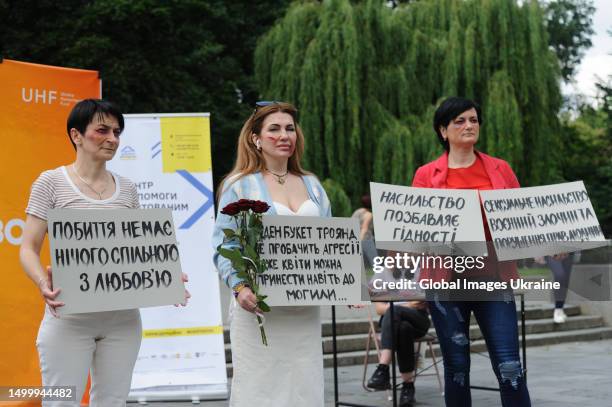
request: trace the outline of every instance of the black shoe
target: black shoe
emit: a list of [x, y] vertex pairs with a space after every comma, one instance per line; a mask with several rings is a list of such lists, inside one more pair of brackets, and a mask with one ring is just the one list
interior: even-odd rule
[[366, 387], [376, 390], [386, 390], [391, 388], [390, 381], [390, 371], [388, 365], [379, 364], [376, 370], [368, 382]]
[[415, 388], [413, 382], [404, 382], [401, 391], [399, 399], [399, 407], [413, 407], [415, 403]]

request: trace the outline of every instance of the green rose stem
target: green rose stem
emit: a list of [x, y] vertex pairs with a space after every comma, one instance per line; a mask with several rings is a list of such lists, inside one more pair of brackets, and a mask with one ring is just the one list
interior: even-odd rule
[[[267, 296], [259, 294], [259, 285], [256, 276], [266, 271], [266, 265], [260, 258], [257, 252], [257, 242], [261, 239], [262, 231], [262, 215], [270, 208], [266, 202], [242, 199], [224, 207], [221, 213], [233, 217], [236, 224], [236, 230], [228, 229], [223, 230], [225, 235], [224, 243], [235, 239], [239, 242], [239, 248], [228, 249], [218, 246], [217, 251], [220, 255], [230, 260], [234, 268], [238, 271], [238, 275], [250, 286], [251, 291], [255, 294], [258, 308], [263, 312], [269, 312], [270, 308], [265, 301]], [[257, 318], [263, 345], [268, 345], [264, 328], [265, 318], [261, 312], [255, 312]]]
[[[242, 258], [251, 264], [247, 267], [247, 271], [249, 274], [250, 278], [253, 283], [253, 289], [255, 293], [259, 291], [256, 277], [257, 271], [257, 267], [253, 260], [248, 257], [244, 256]], [[262, 313], [256, 312], [255, 314], [257, 318], [258, 323], [262, 340], [262, 343], [266, 346], [268, 345], [267, 341], [267, 337], [265, 333], [264, 326], [265, 320]], [[259, 295], [256, 294], [258, 308], [261, 302], [259, 299]]]

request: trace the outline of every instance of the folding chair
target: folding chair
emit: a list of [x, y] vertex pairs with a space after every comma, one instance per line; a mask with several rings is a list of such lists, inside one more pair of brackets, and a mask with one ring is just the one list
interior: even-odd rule
[[[417, 358], [415, 365], [415, 383], [418, 376], [436, 376], [438, 381], [440, 392], [443, 396], [444, 392], [443, 384], [440, 376], [440, 372], [437, 365], [443, 360], [437, 358], [433, 349], [433, 345], [438, 343], [436, 335], [428, 334], [414, 340], [417, 345], [415, 352], [415, 358]], [[364, 367], [362, 379], [362, 387], [369, 392], [376, 391], [367, 387], [367, 370], [369, 362], [371, 346], [373, 341], [379, 360], [381, 355], [380, 335], [377, 331], [373, 320], [370, 307], [367, 307], [369, 328], [366, 343], [364, 362]], [[425, 343], [426, 347], [432, 359], [432, 364], [423, 368], [418, 368], [418, 358], [420, 354], [423, 343]], [[434, 367], [435, 373], [424, 373], [428, 370]], [[391, 396], [389, 390], [387, 390], [388, 399], [391, 400]]]
[[[427, 333], [422, 338], [415, 339], [415, 343], [417, 344], [417, 348], [415, 353], [417, 360], [415, 371], [415, 383], [417, 377], [422, 376], [433, 376], [435, 375], [438, 381], [440, 392], [443, 396], [444, 392], [444, 389], [440, 374], [438, 367], [438, 363], [440, 363], [443, 359], [437, 359], [432, 345], [439, 343], [437, 341], [437, 336]], [[421, 348], [424, 342], [426, 345], [426, 354], [428, 349], [431, 359], [432, 357], [432, 362], [429, 366], [422, 368], [418, 368], [418, 358], [421, 354]], [[433, 367], [436, 373], [423, 373], [432, 368]]]

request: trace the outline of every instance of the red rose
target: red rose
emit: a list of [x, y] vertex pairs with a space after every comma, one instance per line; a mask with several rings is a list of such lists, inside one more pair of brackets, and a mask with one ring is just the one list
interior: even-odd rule
[[270, 207], [266, 202], [262, 201], [251, 200], [245, 199], [241, 199], [237, 201], [229, 204], [222, 209], [221, 213], [231, 216], [233, 216], [241, 212], [251, 210], [255, 213], [264, 213], [268, 211]]
[[224, 207], [221, 211], [221, 213], [226, 215], [233, 216], [239, 213], [241, 210], [237, 202], [233, 202]]
[[270, 207], [266, 202], [260, 201], [253, 201], [253, 204], [251, 209], [256, 213], [263, 213], [267, 212]]
[[252, 200], [245, 199], [241, 199], [235, 203], [237, 204], [237, 205], [241, 212], [242, 211], [248, 211], [252, 206]]

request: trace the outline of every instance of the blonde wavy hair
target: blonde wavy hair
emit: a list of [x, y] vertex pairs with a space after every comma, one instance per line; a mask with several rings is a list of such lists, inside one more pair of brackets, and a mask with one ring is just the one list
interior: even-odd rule
[[296, 146], [293, 154], [288, 160], [287, 172], [297, 175], [310, 175], [310, 173], [304, 170], [301, 165], [301, 160], [304, 150], [304, 137], [301, 129], [297, 121], [297, 109], [292, 104], [283, 102], [274, 102], [268, 105], [256, 108], [244, 124], [239, 135], [238, 141], [236, 162], [233, 168], [223, 179], [220, 183], [217, 194], [220, 196], [223, 190], [226, 182], [232, 183], [247, 175], [262, 171], [266, 169], [265, 162], [262, 152], [258, 150], [253, 140], [252, 134], [260, 135], [263, 125], [264, 120], [268, 115], [279, 112], [286, 113], [292, 116], [296, 131]]

